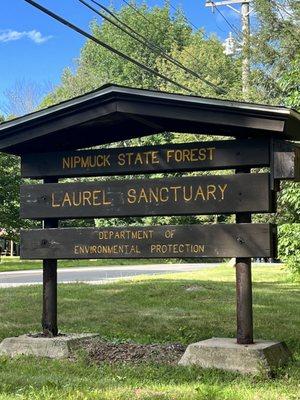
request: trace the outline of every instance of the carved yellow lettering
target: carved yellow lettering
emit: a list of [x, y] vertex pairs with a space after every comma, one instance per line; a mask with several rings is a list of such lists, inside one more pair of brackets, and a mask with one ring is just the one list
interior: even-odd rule
[[[63, 208], [65, 205], [66, 204], [71, 207], [72, 205], [72, 203], [68, 192], [66, 192], [63, 199], [62, 206]], [[74, 196], [74, 191], [73, 193], [73, 198]]]
[[99, 200], [99, 196], [101, 192], [101, 190], [96, 190], [92, 192], [93, 206], [99, 206], [101, 205], [101, 201]]
[[199, 200], [197, 199], [201, 197], [203, 201], [204, 200], [205, 201], [206, 200], [205, 196], [203, 192], [203, 190], [201, 186], [198, 186], [198, 187], [194, 200], [196, 200], [194, 201]]
[[73, 201], [73, 206], [75, 206], [76, 207], [81, 205], [81, 192], [79, 192], [78, 195], [78, 200], [76, 203], [76, 193], [73, 193], [72, 199]]
[[178, 200], [178, 190], [182, 187], [180, 186], [172, 186], [171, 185], [170, 190], [173, 190], [174, 194], [174, 201], [177, 202]]
[[182, 161], [184, 162], [188, 161], [187, 162], [191, 161], [190, 152], [190, 150], [188, 149], [184, 149], [182, 152]]
[[216, 193], [216, 186], [214, 185], [207, 185], [207, 200], [210, 200], [211, 195], [213, 199], [216, 200], [215, 191]]
[[92, 193], [89, 191], [83, 191], [82, 194], [82, 205], [85, 206], [86, 204], [86, 203], [91, 206], [92, 205], [91, 201]]
[[137, 153], [135, 159], [134, 163], [135, 165], [139, 163], [139, 164], [143, 164], [143, 161], [141, 153]]
[[175, 153], [175, 158], [176, 162], [181, 162], [182, 160], [182, 151], [180, 150], [176, 150]]
[[174, 156], [174, 150], [167, 150], [167, 163], [171, 162], [170, 161]]
[[139, 195], [138, 202], [139, 203], [140, 203], [142, 199], [147, 203], [148, 203], [148, 199], [144, 188], [142, 188]]
[[110, 156], [111, 155], [104, 155], [103, 158], [103, 166], [109, 166], [111, 165], [109, 160]]
[[68, 170], [70, 167], [70, 157], [63, 157], [63, 169], [67, 168]]
[[201, 148], [199, 150], [199, 160], [202, 161], [206, 160], [206, 150], [207, 149]]
[[221, 200], [224, 200], [225, 194], [225, 190], [227, 189], [228, 185], [226, 184], [222, 185], [218, 185], [219, 188], [221, 192]]
[[159, 151], [152, 151], [151, 154], [151, 163], [153, 164], [157, 164], [159, 163], [158, 152]]
[[132, 159], [132, 155], [133, 157], [134, 153], [126, 153], [128, 160], [128, 165], [131, 165]]
[[197, 155], [197, 150], [199, 149], [193, 148], [195, 149], [191, 149], [190, 152], [190, 161], [195, 162], [197, 162], [199, 158]]
[[159, 192], [160, 196], [160, 201], [163, 202], [167, 202], [169, 199], [169, 195], [168, 197], [169, 192], [167, 187], [162, 187]]
[[55, 193], [52, 193], [51, 196], [51, 204], [53, 208], [59, 207], [62, 206], [58, 203], [55, 203]]
[[120, 166], [124, 166], [125, 164], [125, 155], [124, 153], [120, 153], [119, 155], [118, 153], [118, 163]]
[[79, 165], [80, 165], [81, 159], [81, 157], [79, 156], [75, 156], [74, 159], [73, 165], [74, 163], [74, 168], [76, 168], [78, 164]]
[[192, 200], [193, 192], [193, 187], [190, 185], [189, 187], [183, 186], [183, 197], [186, 202], [188, 202]]
[[90, 156], [86, 157], [81, 157], [81, 167], [84, 168], [88, 168], [90, 165]]
[[129, 189], [127, 193], [127, 199], [128, 203], [132, 204], [136, 202], [136, 190], [134, 189]]
[[111, 205], [111, 201], [106, 197], [106, 192], [105, 190], [101, 191], [103, 192], [103, 199], [102, 201], [103, 205]]
[[149, 194], [150, 202], [152, 202], [152, 199], [153, 197], [155, 202], [159, 202], [159, 197], [158, 192], [156, 189], [156, 194], [153, 189], [154, 188], [150, 188], [149, 190]]
[[207, 149], [209, 154], [209, 160], [213, 160], [214, 158], [216, 148], [214, 147], [209, 148]]

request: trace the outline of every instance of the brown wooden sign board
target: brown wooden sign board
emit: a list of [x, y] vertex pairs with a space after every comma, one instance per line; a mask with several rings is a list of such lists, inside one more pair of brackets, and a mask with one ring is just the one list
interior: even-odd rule
[[300, 146], [290, 142], [279, 140], [274, 139], [272, 142], [272, 153], [273, 155], [271, 165], [271, 170], [272, 180], [293, 180], [299, 183], [300, 179]]
[[125, 258], [196, 258], [211, 257], [215, 258], [232, 257], [275, 257], [274, 241], [276, 236], [275, 227], [269, 224], [215, 224], [213, 225], [163, 226], [103, 228], [77, 228], [25, 230], [21, 231], [21, 258], [28, 259], [76, 259]]
[[180, 144], [174, 144], [159, 146], [136, 147], [65, 152], [26, 154], [22, 155], [21, 162], [21, 169], [22, 177], [35, 178], [42, 178], [50, 176], [63, 177], [94, 176], [120, 174], [118, 175], [165, 172], [228, 169], [239, 167], [261, 167], [270, 165], [269, 142], [265, 140], [250, 139], [248, 140], [229, 140]]
[[141, 216], [156, 215], [228, 214], [240, 212], [273, 212], [269, 174], [245, 174], [231, 175], [209, 175], [194, 177], [183, 177], [158, 179], [120, 180], [80, 183], [21, 185], [21, 217], [33, 219], [57, 218], [61, 219], [68, 218]]

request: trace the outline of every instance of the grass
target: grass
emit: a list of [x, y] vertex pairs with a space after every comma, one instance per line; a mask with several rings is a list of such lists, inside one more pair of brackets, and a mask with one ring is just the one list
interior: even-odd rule
[[[96, 365], [87, 362], [83, 356], [76, 361], [55, 361], [22, 357], [12, 359], [0, 358], [0, 400], [25, 399], [47, 400], [54, 399], [144, 400], [157, 399], [188, 400], [274, 400], [299, 399], [299, 364], [300, 354], [299, 331], [299, 284], [287, 281], [287, 275], [279, 266], [265, 267], [253, 267], [255, 336], [262, 339], [285, 340], [295, 356], [295, 361], [277, 374], [276, 378], [240, 376], [236, 374], [210, 370], [153, 364], [139, 365], [123, 364], [109, 365]], [[165, 342], [179, 342], [186, 344], [214, 336], [235, 337], [235, 277], [233, 267], [224, 266], [196, 272], [147, 277], [99, 286], [91, 286], [83, 284], [59, 285], [59, 326], [62, 331], [77, 332], [95, 332], [107, 339], [116, 341], [131, 340], [141, 343]], [[41, 311], [41, 287], [19, 287], [0, 290], [0, 338], [38, 330]], [[198, 290], [186, 290], [192, 287]]]
[[[58, 260], [58, 268], [83, 267], [100, 266], [127, 265], [137, 265], [153, 263], [153, 260], [149, 259], [135, 259], [119, 260], [108, 259], [86, 260]], [[42, 268], [42, 260], [22, 260], [18, 257], [2, 257], [0, 263], [0, 272], [16, 271], [23, 270], [34, 270]], [[159, 263], [165, 263], [167, 260], [160, 260]]]

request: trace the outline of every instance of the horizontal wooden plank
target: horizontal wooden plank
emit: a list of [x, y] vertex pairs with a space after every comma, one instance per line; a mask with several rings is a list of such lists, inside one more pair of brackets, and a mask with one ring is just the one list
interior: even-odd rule
[[92, 150], [50, 153], [26, 154], [21, 157], [21, 172], [23, 177], [34, 178], [41, 178], [49, 176], [64, 177], [95, 176], [119, 174], [119, 175], [130, 174], [199, 170], [229, 169], [243, 166], [248, 167], [269, 166], [269, 141], [254, 139], [248, 140], [229, 140], [180, 144], [175, 144], [160, 146], [134, 147], [99, 150]]
[[238, 174], [236, 175], [209, 175], [194, 177], [183, 177], [158, 179], [120, 180], [79, 183], [21, 185], [21, 207], [20, 212], [22, 218], [38, 219], [51, 218], [72, 218], [126, 216], [173, 215], [210, 214], [244, 212], [272, 212], [269, 174]]
[[212, 225], [168, 226], [152, 226], [105, 228], [78, 228], [21, 230], [21, 258], [26, 259], [89, 259], [112, 258], [193, 258], [212, 257], [216, 258], [231, 257], [275, 257], [273, 242], [275, 241], [276, 233], [274, 226], [269, 224], [218, 224]]

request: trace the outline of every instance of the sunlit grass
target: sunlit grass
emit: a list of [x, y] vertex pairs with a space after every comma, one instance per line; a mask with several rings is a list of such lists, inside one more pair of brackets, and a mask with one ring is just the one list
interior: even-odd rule
[[[255, 338], [285, 340], [295, 356], [295, 361], [273, 378], [241, 376], [236, 374], [209, 370], [152, 364], [138, 365], [127, 364], [99, 365], [89, 364], [82, 355], [76, 362], [28, 358], [22, 357], [12, 360], [5, 358], [0, 359], [0, 399], [5, 400], [96, 399], [126, 399], [218, 400], [282, 400], [299, 399], [299, 361], [300, 357], [299, 334], [300, 322], [299, 318], [300, 300], [298, 283], [288, 281], [288, 276], [282, 266], [261, 266], [253, 268], [254, 313]], [[223, 266], [217, 268], [192, 272], [146, 277], [104, 285], [96, 286], [81, 284], [59, 284], [59, 327], [64, 332], [95, 332], [110, 340], [130, 340], [140, 343], [157, 343], [178, 342], [186, 344], [214, 336], [235, 337], [235, 271], [233, 267]], [[40, 330], [42, 288], [37, 286], [0, 289], [0, 338]]]

